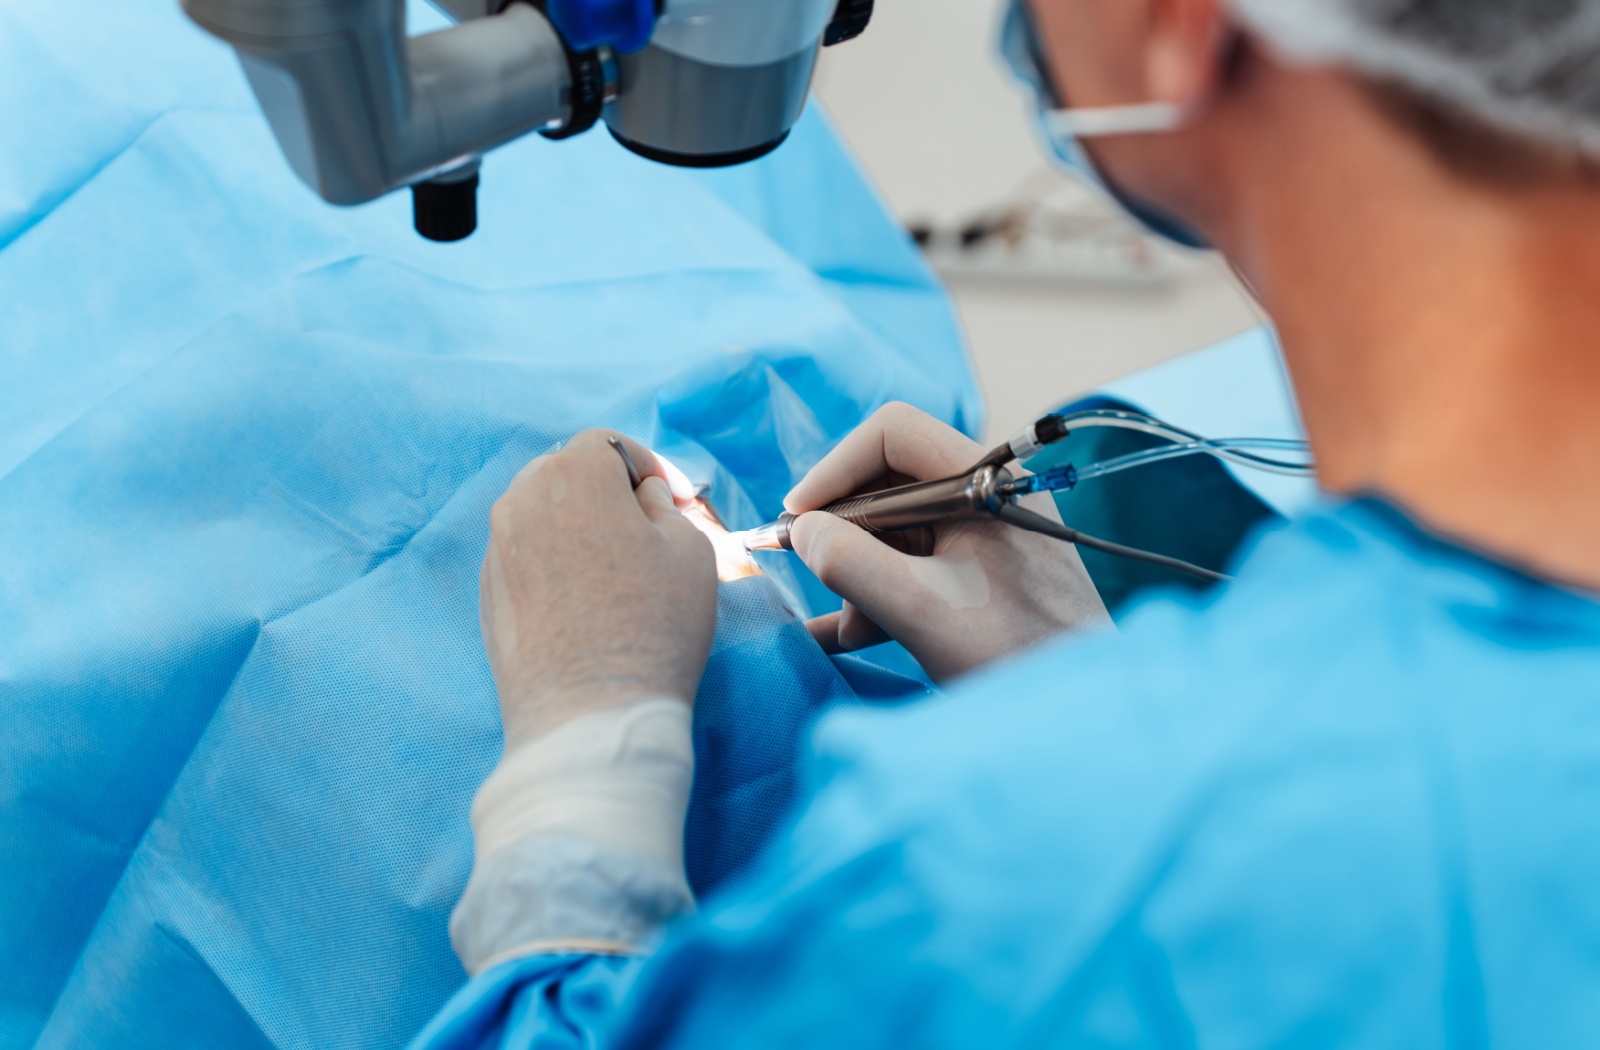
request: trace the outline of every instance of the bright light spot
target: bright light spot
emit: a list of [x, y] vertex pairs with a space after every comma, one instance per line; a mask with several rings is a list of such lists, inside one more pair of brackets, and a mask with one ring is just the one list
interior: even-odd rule
[[710, 539], [715, 554], [719, 581], [728, 582], [763, 575], [753, 558], [736, 535], [730, 533], [717, 517], [714, 511], [703, 499], [696, 499], [684, 511], [685, 517]]
[[697, 489], [686, 475], [665, 457], [657, 453], [657, 457], [667, 477], [669, 488], [685, 517], [711, 541], [715, 555], [719, 581], [728, 582], [762, 575], [752, 556], [737, 536], [730, 533], [707, 501], [697, 493]]

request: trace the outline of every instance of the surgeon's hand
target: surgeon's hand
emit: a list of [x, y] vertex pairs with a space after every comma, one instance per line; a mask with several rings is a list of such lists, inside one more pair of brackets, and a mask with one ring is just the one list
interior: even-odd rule
[[[987, 451], [962, 434], [908, 404], [887, 405], [838, 445], [785, 499], [787, 509], [800, 515], [791, 533], [795, 551], [824, 584], [847, 601], [842, 613], [815, 619], [807, 626], [828, 652], [849, 652], [894, 638], [904, 645], [935, 680], [951, 679], [1064, 630], [1111, 627], [1109, 616], [1074, 546], [995, 522], [962, 522], [888, 543], [833, 515], [808, 512], [844, 497], [893, 483], [941, 479], [970, 468]], [[1042, 493], [1022, 500], [1027, 508], [1060, 521], [1052, 496]]]
[[482, 631], [501, 704], [507, 750], [573, 717], [654, 697], [672, 697], [691, 703], [710, 651], [715, 623], [717, 592], [714, 557], [709, 541], [679, 512], [655, 455], [627, 438], [622, 439], [645, 481], [634, 491], [621, 458], [608, 442], [609, 432], [591, 431], [578, 435], [560, 452], [535, 460], [522, 470], [492, 510], [490, 542], [481, 574], [480, 609]]

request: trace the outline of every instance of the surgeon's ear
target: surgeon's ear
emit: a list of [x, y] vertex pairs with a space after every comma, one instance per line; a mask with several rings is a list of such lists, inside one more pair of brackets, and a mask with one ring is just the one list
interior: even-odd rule
[[1152, 101], [1174, 103], [1193, 113], [1203, 111], [1222, 87], [1228, 52], [1234, 33], [1222, 0], [1148, 0], [1150, 22], [1147, 39], [1145, 76]]

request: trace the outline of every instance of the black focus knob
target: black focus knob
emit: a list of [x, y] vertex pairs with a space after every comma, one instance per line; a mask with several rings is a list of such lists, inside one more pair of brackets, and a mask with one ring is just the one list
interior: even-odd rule
[[477, 225], [477, 192], [480, 180], [478, 173], [474, 172], [465, 178], [430, 180], [413, 185], [414, 224], [418, 233], [425, 238], [438, 242], [450, 242], [462, 240], [474, 232]]
[[840, 0], [832, 20], [827, 27], [823, 39], [824, 46], [833, 46], [853, 39], [866, 30], [872, 18], [875, 0]]

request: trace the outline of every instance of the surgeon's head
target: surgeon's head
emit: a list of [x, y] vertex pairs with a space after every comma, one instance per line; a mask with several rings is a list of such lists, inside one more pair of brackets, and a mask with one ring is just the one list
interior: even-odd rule
[[[1058, 111], [1056, 152], [1090, 170], [1140, 218], [1177, 239], [1215, 243], [1251, 276], [1261, 223], [1293, 224], [1285, 209], [1319, 206], [1319, 188], [1382, 172], [1399, 193], [1406, 174], [1427, 167], [1491, 191], [1560, 181], [1593, 183], [1600, 151], [1600, 0], [1018, 0], [1012, 21], [1028, 44], [1007, 49], [1028, 58], [1046, 104]], [[1062, 142], [1076, 128], [1085, 142]]]

